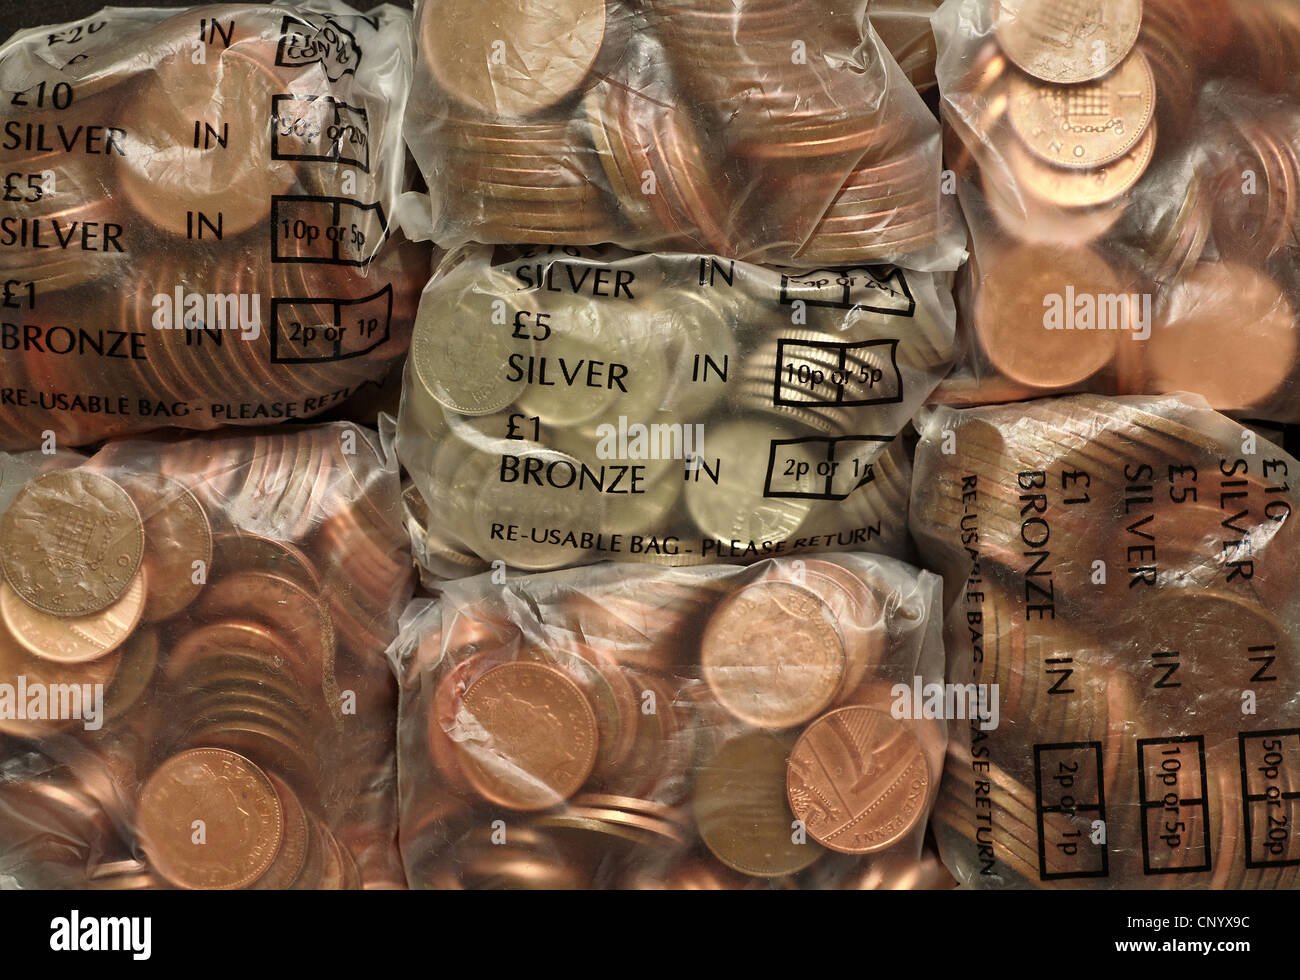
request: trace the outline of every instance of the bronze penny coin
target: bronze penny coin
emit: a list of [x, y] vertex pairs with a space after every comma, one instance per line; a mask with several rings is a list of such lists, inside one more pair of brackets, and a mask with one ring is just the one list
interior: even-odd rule
[[[115, 652], [84, 663], [57, 662], [36, 657], [16, 640], [6, 628], [0, 625], [0, 683], [11, 685], [15, 691], [13, 710], [0, 712], [0, 732], [30, 739], [41, 738], [82, 722], [75, 719], [51, 717], [48, 692], [78, 690], [82, 699], [88, 692], [93, 697], [96, 688], [109, 689], [121, 664], [121, 655]], [[30, 695], [21, 712], [16, 702], [23, 684], [28, 691], [45, 690], [47, 697], [43, 707], [34, 713]], [[106, 703], [111, 706], [111, 699], [106, 696]]]
[[705, 679], [717, 700], [738, 719], [763, 728], [788, 728], [813, 718], [831, 703], [842, 682], [845, 669], [845, 645], [831, 609], [810, 589], [784, 582], [764, 581], [747, 586], [720, 603], [706, 624], [700, 646], [701, 667]]
[[263, 771], [246, 758], [225, 749], [195, 748], [171, 757], [156, 769], [143, 788], [137, 812], [137, 827], [142, 847], [154, 871], [181, 888], [224, 889], [242, 888], [258, 880], [273, 863], [283, 840], [282, 808], [274, 785]]
[[862, 854], [883, 850], [900, 841], [923, 820], [930, 787], [929, 767], [921, 744], [907, 724], [878, 709], [850, 705], [831, 712], [811, 724], [801, 736], [791, 752], [787, 778], [787, 792], [791, 810], [818, 842], [841, 853]]
[[1044, 200], [1065, 208], [1090, 208], [1109, 203], [1129, 192], [1144, 174], [1153, 157], [1157, 140], [1157, 128], [1154, 120], [1136, 144], [1127, 154], [1108, 164], [1089, 169], [1077, 169], [1049, 164], [1025, 150], [1018, 141], [1008, 141], [1004, 149], [1008, 164], [1016, 181], [1031, 193]]
[[202, 589], [202, 579], [196, 584], [194, 562], [202, 561], [205, 576], [210, 573], [212, 561], [212, 534], [207, 516], [197, 498], [181, 484], [160, 475], [135, 474], [125, 482], [125, 487], [136, 503], [144, 519], [145, 541], [143, 565], [147, 573], [148, 595], [143, 617], [145, 622], [153, 623], [176, 615], [193, 601]]
[[87, 615], [61, 617], [50, 614], [25, 603], [7, 583], [0, 583], [0, 613], [8, 630], [25, 647], [39, 657], [63, 663], [79, 663], [99, 658], [118, 649], [134, 631], [139, 622], [145, 606], [147, 590], [145, 573], [141, 570], [121, 598], [104, 610]]
[[997, 0], [994, 11], [996, 36], [1002, 51], [1018, 66], [1030, 74], [1045, 81], [1068, 84], [1082, 82], [1107, 74], [1127, 56], [1137, 42], [1141, 26], [1143, 9], [1142, 0]]
[[[1203, 395], [1217, 410], [1238, 411], [1264, 405], [1293, 375], [1299, 346], [1297, 333], [1300, 328], [1295, 311], [1284, 290], [1267, 275], [1247, 265], [1230, 262], [1202, 262], [1171, 288], [1146, 346], [1147, 389], [1155, 392], [1188, 391]], [[1225, 327], [1231, 324], [1231, 342], [1225, 342]]]
[[542, 664], [520, 662], [503, 664], [487, 671], [466, 689], [457, 718], [459, 750], [465, 775], [484, 798], [509, 810], [543, 810], [569, 797], [587, 781], [597, 758], [598, 729], [595, 714], [579, 687], [560, 670]]
[[296, 794], [281, 778], [273, 774], [267, 774], [275, 788], [284, 816], [284, 829], [282, 842], [273, 862], [267, 870], [252, 886], [257, 890], [280, 890], [292, 887], [305, 867], [309, 840], [308, 816]]
[[1009, 91], [1008, 116], [1010, 125], [1031, 152], [1055, 166], [1093, 169], [1123, 157], [1138, 143], [1153, 119], [1156, 97], [1154, 76], [1144, 54], [1137, 50], [1111, 75], [1086, 84], [1066, 86], [1054, 85], [1020, 75], [1012, 76]]
[[[1065, 297], [1088, 298], [1121, 294], [1120, 279], [1101, 256], [1087, 248], [1065, 249], [1020, 245], [997, 257], [982, 277], [975, 302], [974, 325], [985, 355], [995, 368], [1014, 381], [1036, 388], [1063, 388], [1086, 380], [1112, 361], [1120, 332], [1133, 328], [1131, 319], [1113, 325], [1119, 329], [1098, 329], [1095, 315], [1091, 329], [1082, 329]], [[1054, 323], [1048, 315], [1053, 301], [1061, 312], [1061, 323]]]
[[144, 530], [139, 511], [125, 490], [108, 478], [79, 468], [46, 474], [31, 481], [18, 493], [0, 520], [0, 567], [13, 590], [27, 603], [54, 616], [77, 616], [98, 613], [118, 601], [132, 585], [144, 555]]
[[799, 836], [786, 797], [786, 770], [794, 737], [754, 729], [727, 740], [709, 762], [697, 771], [692, 809], [701, 839], [712, 854], [728, 867], [753, 877], [774, 878], [793, 874], [808, 867], [826, 852], [813, 838]]
[[464, 106], [489, 116], [526, 116], [559, 103], [581, 87], [595, 65], [605, 38], [607, 15], [605, 0], [497, 0], [485, 3], [474, 0], [448, 0], [424, 6], [417, 30], [418, 45], [428, 67], [440, 87]]

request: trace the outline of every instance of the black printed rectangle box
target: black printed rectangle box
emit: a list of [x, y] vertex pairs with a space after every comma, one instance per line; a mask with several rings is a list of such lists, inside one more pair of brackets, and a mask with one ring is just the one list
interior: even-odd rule
[[297, 95], [279, 94], [272, 97], [272, 158], [301, 162], [337, 163], [355, 166], [362, 172], [369, 173], [369, 136], [366, 110], [326, 95]]
[[1254, 869], [1300, 865], [1300, 728], [1268, 731], [1239, 733], [1245, 839], [1248, 845], [1245, 866]]
[[1045, 880], [1107, 877], [1109, 870], [1102, 748], [1100, 741], [1035, 745], [1034, 750], [1037, 831], [1040, 879]]
[[777, 363], [775, 371], [773, 400], [776, 405], [826, 405], [857, 406], [895, 404], [903, 400], [903, 383], [897, 361], [898, 339], [889, 339], [851, 343], [819, 341], [802, 338], [782, 338], [777, 340]]
[[351, 300], [307, 298], [278, 298], [272, 300], [272, 363], [319, 363], [341, 360], [366, 355], [389, 340], [393, 293], [390, 283], [370, 296]]
[[387, 236], [387, 225], [382, 205], [340, 197], [307, 195], [277, 195], [272, 197], [271, 232], [272, 260], [278, 263], [293, 262], [356, 266], [366, 266], [370, 257]]
[[1209, 871], [1213, 863], [1204, 740], [1202, 736], [1183, 736], [1160, 739], [1142, 739], [1137, 741], [1144, 873], [1148, 875], [1179, 874]]
[[874, 462], [892, 438], [884, 436], [865, 435], [834, 438], [813, 437], [772, 441], [764, 493], [765, 497], [828, 500], [844, 500], [855, 490], [874, 480]]

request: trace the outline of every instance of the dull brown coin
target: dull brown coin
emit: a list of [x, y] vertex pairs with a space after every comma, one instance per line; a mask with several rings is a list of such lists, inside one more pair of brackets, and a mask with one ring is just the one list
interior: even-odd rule
[[738, 719], [759, 727], [777, 729], [798, 725], [816, 716], [831, 703], [843, 680], [845, 668], [845, 646], [831, 609], [810, 589], [784, 582], [765, 581], [746, 586], [719, 604], [706, 625], [701, 639], [700, 656], [703, 675], [718, 701]]
[[754, 729], [729, 739], [698, 772], [692, 806], [697, 828], [705, 845], [724, 865], [748, 875], [767, 878], [782, 877], [805, 869], [825, 853], [821, 845], [797, 831], [786, 797], [786, 769], [794, 738]]
[[141, 570], [137, 574], [130, 587], [120, 599], [104, 610], [88, 615], [65, 617], [51, 615], [26, 603], [6, 583], [0, 583], [0, 613], [8, 629], [17, 641], [38, 657], [63, 663], [81, 663], [99, 658], [118, 649], [134, 631], [144, 610], [147, 592], [145, 572]]
[[[1118, 277], [1102, 257], [1086, 247], [1067, 249], [1020, 245], [1000, 255], [981, 278], [975, 303], [974, 324], [984, 352], [993, 366], [1014, 381], [1037, 388], [1063, 388], [1086, 380], [1112, 361], [1120, 332], [1134, 329], [1137, 308], [1127, 295], [1122, 296]], [[1105, 300], [1118, 297], [1124, 301], [1111, 306]]]
[[1143, 0], [997, 0], [995, 14], [997, 39], [1003, 51], [1016, 65], [1037, 78], [1056, 83], [1078, 83], [1099, 77], [1109, 72], [1127, 56], [1137, 42], [1142, 20]]
[[212, 563], [213, 547], [211, 529], [207, 516], [197, 498], [181, 484], [160, 475], [137, 474], [126, 481], [126, 489], [136, 502], [144, 521], [145, 541], [143, 563], [148, 579], [148, 595], [143, 617], [146, 622], [157, 622], [177, 614], [192, 602], [202, 589]]
[[45, 474], [31, 481], [16, 496], [0, 521], [0, 542], [4, 544], [0, 567], [16, 594], [33, 607], [56, 616], [78, 616], [100, 612], [117, 602], [131, 586], [144, 556], [144, 531], [140, 513], [125, 490], [108, 478], [80, 469]]
[[464, 774], [485, 799], [512, 810], [536, 810], [550, 807], [572, 795], [585, 783], [596, 761], [598, 736], [596, 717], [579, 687], [558, 669], [537, 663], [517, 662], [494, 667], [475, 680], [465, 692], [457, 718], [457, 732], [452, 736], [458, 743]]
[[[153, 870], [181, 888], [227, 889], [242, 888], [258, 880], [273, 863], [283, 838], [283, 814], [275, 787], [265, 773], [245, 757], [224, 749], [195, 748], [169, 758], [152, 774], [142, 790], [137, 813], [137, 828], [142, 846]], [[205, 831], [202, 842], [196, 839], [196, 820]]]
[[425, 7], [417, 31], [419, 47], [429, 68], [441, 88], [464, 105], [489, 116], [526, 116], [554, 105], [579, 89], [592, 71], [604, 41], [607, 24], [606, 0], [499, 0], [485, 4], [476, 0], [450, 0]]
[[1053, 165], [1076, 168], [1097, 168], [1125, 156], [1138, 143], [1153, 119], [1155, 104], [1155, 81], [1149, 64], [1141, 51], [1135, 51], [1113, 73], [1090, 83], [1069, 86], [1055, 85], [1021, 75], [1012, 76], [1009, 92], [1008, 117], [1012, 128], [1031, 152]]
[[[1232, 411], [1261, 406], [1293, 375], [1298, 350], [1296, 313], [1282, 288], [1267, 275], [1241, 263], [1208, 261], [1197, 266], [1171, 289], [1146, 346], [1147, 388], [1155, 392], [1188, 391], [1203, 395], [1215, 409]], [[1231, 326], [1231, 343], [1224, 332]]]
[[903, 839], [923, 819], [930, 788], [930, 771], [921, 744], [907, 724], [878, 709], [850, 705], [828, 713], [810, 725], [792, 749], [787, 776], [787, 792], [791, 810], [818, 842], [841, 853], [862, 854], [883, 850]]

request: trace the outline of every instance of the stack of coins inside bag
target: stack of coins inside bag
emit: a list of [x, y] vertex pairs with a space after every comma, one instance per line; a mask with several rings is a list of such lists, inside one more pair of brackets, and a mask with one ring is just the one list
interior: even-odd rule
[[905, 557], [910, 455], [900, 432], [951, 363], [952, 302], [935, 276], [867, 266], [784, 274], [748, 264], [696, 256], [628, 255], [617, 250], [495, 250], [480, 246], [450, 252], [422, 298], [406, 376], [396, 449], [427, 509], [415, 544], [433, 572], [453, 578], [497, 559], [524, 570], [542, 570], [607, 558], [680, 565], [727, 561], [749, 562], [786, 551], [865, 550]]
[[402, 686], [399, 754], [403, 855], [412, 888], [941, 888], [948, 877], [922, 842], [944, 752], [945, 722], [912, 714], [913, 686], [939, 680], [942, 671], [937, 578], [889, 558], [826, 554], [804, 560], [767, 561], [747, 569], [719, 566], [679, 569], [608, 565], [511, 579], [502, 587], [489, 574], [448, 584], [436, 605], [411, 611], [392, 650]]
[[958, 281], [958, 301], [967, 350], [939, 398], [969, 405], [1073, 390], [1135, 394], [1189, 391], [1204, 395], [1216, 409], [1283, 421], [1300, 420], [1300, 396], [1291, 382], [1300, 348], [1296, 334], [1300, 284], [1295, 275], [1300, 117], [1294, 78], [1279, 70], [1300, 41], [1296, 5], [1265, 0], [1120, 0], [1102, 4], [1032, 0], [951, 0], [937, 17], [946, 152], [972, 236], [972, 260]]
[[[405, 352], [418, 293], [429, 272], [429, 250], [390, 234], [386, 216], [399, 189], [400, 169], [390, 159], [400, 144], [401, 60], [339, 75], [321, 60], [289, 60], [277, 54], [320, 26], [268, 7], [232, 5], [101, 19], [68, 31], [86, 42], [59, 55], [43, 35], [17, 38], [0, 49], [0, 87], [14, 94], [0, 148], [0, 282], [5, 283], [0, 448], [33, 448], [47, 430], [71, 446], [167, 425], [206, 429], [229, 423], [253, 425], [318, 414], [389, 370]], [[358, 41], [376, 52], [394, 46], [409, 22], [394, 8]]]
[[398, 473], [359, 427], [341, 424], [237, 437], [111, 442], [87, 460], [66, 453], [16, 488], [0, 520], [0, 730], [5, 748], [0, 796], [0, 875], [27, 887], [320, 889], [399, 886], [394, 783], [395, 684], [382, 656], [411, 592], [409, 555], [401, 526]]
[[950, 681], [990, 686], [1001, 703], [1000, 724], [989, 732], [975, 725], [954, 735], [933, 820], [940, 850], [959, 880], [985, 887], [1295, 888], [1300, 860], [1300, 735], [1294, 727], [1300, 678], [1294, 491], [1288, 486], [1297, 460], [1223, 416], [1176, 398], [1141, 400], [1078, 396], [997, 408], [934, 411], [924, 422], [913, 494], [912, 527], [926, 564], [945, 571]]
[[840, 261], [894, 262], [914, 269], [956, 268], [961, 238], [939, 186], [941, 148], [935, 119], [855, 3], [834, 9], [816, 0], [771, 1], [659, 0], [645, 5], [603, 0], [566, 0], [563, 8], [536, 0], [423, 0], [417, 8], [417, 72], [407, 121], [411, 146], [432, 191], [436, 240], [448, 247], [468, 241], [588, 245], [611, 242], [640, 250], [677, 249], [804, 266]]

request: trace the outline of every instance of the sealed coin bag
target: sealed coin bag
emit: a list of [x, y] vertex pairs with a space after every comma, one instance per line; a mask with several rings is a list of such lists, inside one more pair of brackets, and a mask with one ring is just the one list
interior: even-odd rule
[[419, 602], [408, 609], [389, 655], [400, 680], [399, 767], [402, 853], [411, 888], [950, 888], [952, 881], [922, 844], [944, 750], [946, 722], [924, 705], [943, 684], [939, 578], [893, 559], [867, 555], [821, 554], [752, 565], [669, 569], [611, 564], [503, 579], [491, 573], [447, 584], [436, 603]]
[[373, 433], [345, 423], [310, 428], [288, 427], [241, 435], [111, 441], [93, 456], [0, 455], [0, 882], [7, 888], [321, 889], [404, 886], [396, 845], [395, 682], [383, 656], [413, 591], [410, 558], [401, 524], [398, 470]]
[[81, 21], [19, 32], [0, 48], [0, 397], [0, 447], [31, 448], [56, 440], [72, 445], [170, 425], [203, 430], [227, 424], [260, 425], [322, 413], [384, 374], [405, 352], [416, 298], [429, 270], [428, 248], [405, 243], [392, 218], [404, 182], [401, 122], [411, 71], [408, 13], [390, 5], [362, 14], [335, 0], [303, 5], [223, 4], [186, 10], [109, 8]]
[[976, 404], [1076, 391], [1136, 395], [1194, 391], [1224, 413], [1286, 422], [1300, 420], [1300, 394], [1294, 382], [1300, 345], [1300, 281], [1296, 279], [1300, 106], [1292, 67], [1300, 44], [1300, 16], [1294, 3], [1265, 0], [1118, 0], [1104, 3], [1056, 3], [1043, 0], [948, 0], [934, 17], [947, 164], [971, 232], [971, 261], [957, 281], [961, 347], [957, 368], [936, 396], [947, 403]]
[[[407, 140], [430, 188], [434, 240], [448, 248], [467, 242], [591, 245], [609, 242], [640, 251], [702, 251], [751, 261], [810, 267], [886, 261], [917, 269], [955, 269], [961, 260], [963, 235], [951, 199], [940, 194], [940, 134], [936, 121], [866, 17], [866, 2], [667, 0], [638, 4], [617, 0], [422, 0], [417, 6], [415, 79], [406, 122]], [[898, 43], [906, 50], [914, 43], [905, 29]]]
[[521, 570], [541, 570], [608, 559], [679, 565], [753, 560], [792, 552], [834, 549], [905, 555], [910, 457], [899, 434], [950, 365], [953, 309], [940, 277], [889, 267], [858, 266], [787, 272], [701, 255], [633, 255], [614, 249], [471, 247], [451, 251], [422, 295], [405, 384], [395, 447], [427, 510], [418, 523], [416, 550], [436, 574], [456, 578], [498, 560]]
[[961, 883], [979, 888], [1296, 888], [1300, 857], [1300, 655], [1300, 593], [1296, 588], [1295, 458], [1189, 396], [1115, 399], [1082, 395], [989, 408], [928, 410], [922, 420], [910, 519], [923, 559], [945, 575], [948, 683], [972, 686], [1000, 706], [998, 725], [956, 724], [932, 824], [943, 859]]

